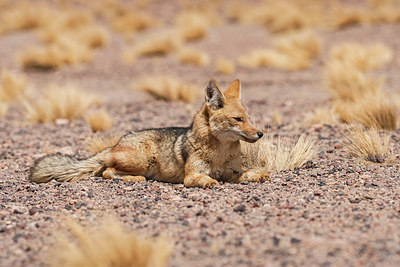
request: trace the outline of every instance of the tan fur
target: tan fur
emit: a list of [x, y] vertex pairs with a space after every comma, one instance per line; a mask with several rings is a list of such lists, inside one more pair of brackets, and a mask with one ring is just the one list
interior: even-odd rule
[[159, 181], [175, 183], [183, 183], [188, 187], [211, 187], [220, 181], [239, 182], [245, 181], [262, 182], [268, 178], [268, 174], [256, 174], [250, 171], [245, 172], [242, 167], [240, 140], [253, 143], [262, 138], [262, 133], [251, 124], [249, 116], [240, 99], [241, 90], [239, 80], [234, 81], [224, 94], [215, 81], [211, 80], [208, 84], [206, 90], [206, 101], [202, 108], [195, 116], [191, 127], [183, 128], [168, 128], [154, 129], [132, 132], [121, 138], [116, 145], [105, 150], [86, 160], [81, 160], [60, 155], [48, 156], [38, 161], [31, 171], [30, 179], [34, 182], [45, 182], [55, 179], [59, 181], [73, 181], [96, 175], [102, 174], [104, 178], [117, 178], [130, 181], [143, 181], [144, 177]]

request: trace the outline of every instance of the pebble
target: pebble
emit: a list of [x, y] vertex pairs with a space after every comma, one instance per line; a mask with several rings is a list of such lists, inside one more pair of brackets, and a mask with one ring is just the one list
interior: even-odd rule
[[239, 205], [234, 208], [235, 213], [236, 212], [242, 212], [246, 211], [246, 206], [242, 204]]

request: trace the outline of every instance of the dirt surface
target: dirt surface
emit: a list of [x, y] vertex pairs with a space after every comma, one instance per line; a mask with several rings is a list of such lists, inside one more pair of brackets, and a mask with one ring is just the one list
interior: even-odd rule
[[[84, 119], [65, 124], [49, 124], [25, 125], [22, 106], [14, 105], [5, 117], [0, 119], [0, 266], [43, 266], [55, 241], [54, 232], [65, 232], [64, 218], [69, 216], [88, 224], [97, 222], [106, 214], [114, 215], [130, 229], [147, 236], [163, 234], [169, 237], [174, 246], [170, 266], [400, 266], [400, 182], [399, 165], [365, 165], [348, 155], [345, 149], [345, 125], [321, 125], [305, 128], [302, 123], [307, 112], [327, 105], [329, 96], [322, 86], [322, 67], [330, 47], [337, 42], [351, 40], [367, 43], [380, 41], [394, 49], [395, 59], [400, 58], [400, 25], [388, 25], [359, 26], [333, 32], [318, 32], [324, 41], [323, 54], [307, 71], [288, 72], [269, 68], [249, 69], [238, 66], [234, 75], [217, 74], [213, 65], [202, 67], [183, 65], [172, 55], [162, 58], [139, 59], [136, 65], [128, 66], [121, 62], [121, 53], [127, 45], [120, 36], [112, 34], [109, 46], [98, 51], [93, 63], [52, 72], [26, 72], [29, 86], [38, 91], [50, 84], [74, 84], [85, 90], [97, 93], [104, 97], [106, 108], [113, 118], [112, 132], [121, 135], [125, 132], [152, 127], [189, 126], [193, 114], [202, 105], [202, 98], [194, 104], [164, 102], [142, 92], [134, 92], [129, 88], [141, 75], [156, 74], [168, 74], [196, 84], [202, 89], [212, 76], [225, 87], [235, 78], [241, 78], [243, 101], [257, 125], [272, 134], [277, 134], [292, 142], [303, 130], [318, 138], [319, 152], [304, 169], [272, 173], [272, 181], [262, 184], [222, 184], [211, 189], [185, 188], [181, 185], [149, 181], [133, 184], [99, 178], [73, 183], [32, 184], [26, 179], [35, 159], [49, 152], [63, 152], [81, 157], [90, 156], [85, 148], [85, 140], [93, 134]], [[219, 56], [233, 59], [249, 50], [267, 46], [272, 38], [263, 27], [235, 24], [224, 24], [210, 29], [208, 38], [192, 44], [197, 48], [208, 52], [212, 58]], [[21, 71], [14, 57], [28, 43], [36, 42], [33, 33], [23, 32], [0, 37], [0, 68]], [[394, 61], [375, 74], [386, 74], [388, 91], [398, 92], [400, 79], [398, 62]], [[399, 154], [400, 131], [393, 131], [392, 148], [394, 156]], [[273, 115], [277, 112], [282, 115], [282, 125], [275, 125]]]

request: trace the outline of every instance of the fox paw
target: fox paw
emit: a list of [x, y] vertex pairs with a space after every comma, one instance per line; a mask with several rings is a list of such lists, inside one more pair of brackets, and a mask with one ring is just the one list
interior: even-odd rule
[[218, 185], [218, 181], [214, 179], [210, 178], [209, 180], [205, 182], [202, 186], [204, 188], [210, 188], [216, 185]]
[[125, 175], [127, 176], [123, 176], [122, 179], [125, 182], [134, 182], [134, 183], [138, 182], [142, 182], [146, 180], [147, 179], [143, 176], [135, 176]]
[[240, 182], [245, 182], [243, 181], [250, 182], [264, 182], [268, 180], [269, 182], [270, 178], [270, 174], [271, 173], [267, 172], [261, 174], [257, 174], [251, 171], [248, 171], [241, 177]]
[[267, 181], [271, 181], [271, 179], [270, 172], [267, 172], [260, 174], [259, 181], [257, 182], [262, 182], [260, 183]]

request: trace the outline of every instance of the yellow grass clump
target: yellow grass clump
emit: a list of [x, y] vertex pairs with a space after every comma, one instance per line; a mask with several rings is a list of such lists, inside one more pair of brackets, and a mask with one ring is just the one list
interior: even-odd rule
[[96, 154], [102, 151], [107, 148], [111, 147], [117, 144], [120, 138], [113, 135], [109, 135], [103, 136], [95, 135], [97, 136], [90, 137], [86, 142], [85, 148], [92, 154]]
[[383, 80], [374, 78], [367, 77], [364, 73], [353, 66], [342, 62], [337, 60], [330, 60], [327, 64], [324, 71], [324, 81], [325, 85], [335, 99], [347, 101], [355, 101], [364, 95], [367, 94], [373, 95], [378, 93], [381, 89], [383, 84]]
[[207, 36], [208, 28], [212, 25], [218, 22], [214, 19], [217, 17], [214, 13], [210, 11], [194, 10], [185, 10], [176, 17], [175, 22], [176, 27], [177, 25], [177, 30], [184, 41], [192, 41], [202, 39]]
[[138, 32], [154, 27], [160, 24], [158, 20], [155, 17], [143, 10], [137, 11], [127, 4], [120, 1], [108, 0], [104, 0], [102, 1], [97, 1], [92, 3], [92, 7], [98, 15], [105, 18], [114, 30], [120, 33], [129, 40]]
[[114, 219], [107, 219], [98, 226], [94, 228], [84, 227], [72, 220], [67, 221], [70, 237], [56, 233], [56, 248], [51, 250], [49, 261], [50, 266], [67, 266], [71, 267], [98, 266], [110, 267], [115, 266], [158, 267], [165, 266], [171, 254], [172, 250], [171, 244], [164, 237], [152, 238], [144, 238], [124, 229], [123, 225]]
[[216, 62], [216, 68], [219, 73], [228, 74], [233, 74], [235, 71], [236, 67], [234, 62], [230, 60], [222, 58], [218, 58]]
[[313, 156], [317, 153], [316, 143], [315, 138], [302, 134], [295, 144], [291, 145], [286, 143], [280, 139], [273, 143], [272, 137], [265, 138], [253, 144], [241, 142], [242, 156], [243, 164], [246, 169], [262, 170], [263, 171], [279, 171], [302, 167], [307, 161], [311, 160]]
[[34, 69], [51, 70], [60, 68], [66, 65], [75, 65], [81, 63], [85, 63], [90, 62], [93, 56], [93, 51], [84, 46], [78, 44], [70, 39], [64, 38], [66, 39], [59, 39], [56, 43], [52, 43], [43, 47], [29, 47], [19, 55], [19, 60], [22, 66], [27, 69]]
[[[39, 38], [43, 42], [43, 46], [37, 47], [29, 47], [20, 54], [20, 62], [24, 68], [51, 69], [56, 69], [66, 65], [73, 65], [90, 61], [92, 58], [94, 50], [107, 44], [108, 38], [105, 29], [97, 25], [93, 16], [88, 12], [73, 10], [59, 11], [61, 10], [51, 9], [48, 17], [51, 22], [40, 25], [36, 28]], [[35, 10], [35, 5], [30, 3], [30, 9]]]
[[380, 130], [374, 128], [366, 130], [358, 126], [356, 126], [349, 129], [349, 133], [347, 137], [350, 143], [348, 147], [348, 150], [351, 155], [358, 158], [362, 158], [368, 161], [376, 163], [384, 163], [388, 154], [390, 138], [390, 133], [384, 133], [382, 138], [379, 131]]
[[392, 53], [390, 49], [380, 44], [365, 46], [354, 43], [346, 43], [332, 47], [330, 55], [330, 60], [325, 68], [325, 82], [326, 86], [333, 96], [333, 102], [334, 108], [341, 120], [347, 123], [358, 123], [368, 128], [373, 128], [391, 130], [396, 129], [398, 117], [396, 104], [390, 100], [389, 95], [384, 92], [383, 87], [384, 80], [382, 78], [366, 77], [365, 71], [378, 68], [388, 61], [392, 58]]
[[112, 126], [112, 120], [110, 116], [104, 109], [99, 109], [101, 110], [97, 110], [89, 112], [85, 117], [86, 120], [90, 126], [93, 132], [99, 132], [107, 130], [111, 128]]
[[265, 66], [270, 67], [274, 67], [287, 70], [295, 70], [306, 69], [310, 67], [313, 59], [319, 55], [321, 48], [321, 39], [313, 33], [308, 31], [302, 31], [304, 32], [293, 33], [281, 36], [275, 40], [274, 49], [263, 49], [251, 51], [248, 55], [241, 56], [238, 60], [241, 64], [247, 67], [260, 67]]
[[318, 23], [321, 19], [321, 13], [322, 3], [315, 1], [288, 1], [290, 0], [277, 1], [269, 0], [257, 5], [251, 4], [244, 4], [235, 2], [229, 7], [229, 18], [242, 22], [259, 24], [264, 26], [273, 33], [296, 30], [304, 29]]
[[[18, 76], [12, 74], [8, 71], [7, 70], [3, 70], [1, 78], [0, 93], [0, 101], [6, 103], [8, 103], [16, 100], [22, 96], [24, 94], [26, 86], [26, 81], [25, 77], [16, 77]], [[3, 108], [4, 110], [4, 106], [3, 104]]]
[[332, 8], [328, 17], [326, 23], [330, 28], [344, 28], [350, 26], [361, 24], [369, 23], [369, 15], [368, 11], [364, 8], [349, 6], [350, 5], [335, 4]]
[[173, 101], [182, 100], [186, 102], [194, 102], [200, 96], [198, 88], [195, 85], [183, 82], [177, 79], [167, 76], [160, 75], [162, 76], [150, 76], [144, 78], [136, 84], [134, 86], [135, 89], [148, 92], [160, 98]]
[[169, 53], [174, 52], [181, 46], [182, 40], [178, 34], [174, 31], [166, 31], [160, 33], [156, 35], [150, 36], [142, 40], [137, 42], [135, 46], [129, 49], [125, 53], [125, 57], [129, 57], [134, 58], [139, 55], [144, 56], [165, 55]]
[[181, 63], [190, 64], [198, 66], [205, 66], [209, 64], [210, 60], [208, 54], [205, 53], [196, 49], [190, 48], [182, 48], [178, 50], [178, 56], [179, 60]]
[[83, 117], [85, 112], [91, 107], [100, 105], [102, 102], [98, 96], [83, 92], [78, 89], [71, 87], [66, 87], [62, 88], [54, 86], [51, 86], [42, 94], [36, 102], [25, 100], [23, 101], [26, 111], [27, 120], [33, 123], [37, 123], [54, 122], [58, 119], [65, 119], [72, 120]]
[[334, 125], [338, 123], [339, 119], [335, 109], [330, 107], [328, 108], [318, 108], [312, 112], [308, 114], [307, 115], [305, 119], [306, 125], [309, 126], [317, 124], [329, 124]]
[[36, 29], [45, 25], [50, 21], [54, 20], [54, 11], [46, 5], [42, 3], [36, 3], [33, 5], [27, 1], [25, 2], [18, 2], [8, 5], [2, 10], [0, 18], [0, 34], [5, 33], [16, 31]]
[[377, 69], [381, 67], [388, 62], [393, 58], [393, 54], [392, 50], [388, 47], [381, 43], [377, 43], [368, 45], [362, 45], [358, 43], [350, 42], [346, 42], [336, 45], [331, 49], [330, 58], [341, 62], [344, 64], [352, 66], [361, 71], [365, 71]]
[[267, 0], [255, 5], [252, 3], [245, 3], [237, 1], [232, 1], [228, 7], [228, 16], [230, 19], [244, 23], [253, 23], [263, 25], [273, 33], [297, 30], [315, 27], [339, 28], [343, 28], [355, 25], [377, 23], [394, 23], [400, 21], [400, 14], [399, 3], [395, 1], [369, 1], [368, 5], [362, 4], [357, 5], [349, 4], [344, 1], [297, 0], [295, 1], [285, 0], [281, 1]]
[[396, 105], [391, 101], [388, 96], [382, 94], [376, 95], [369, 94], [362, 97], [353, 102], [354, 101], [339, 101], [334, 104], [336, 111], [341, 119], [347, 123], [359, 123], [368, 128], [373, 128], [389, 130], [394, 130], [397, 128], [397, 124], [398, 118]]
[[0, 117], [6, 116], [5, 115], [7, 112], [8, 108], [8, 104], [3, 102], [0, 100]]

